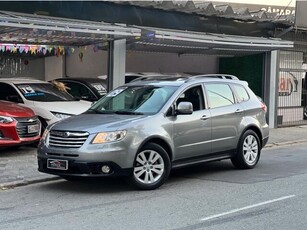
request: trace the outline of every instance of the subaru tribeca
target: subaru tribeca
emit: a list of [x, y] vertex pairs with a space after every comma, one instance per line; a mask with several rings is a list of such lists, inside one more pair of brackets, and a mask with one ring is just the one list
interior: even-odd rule
[[269, 130], [265, 117], [266, 107], [249, 88], [247, 83], [229, 75], [203, 75], [190, 77], [171, 77], [156, 80], [152, 79], [136, 81], [122, 86], [110, 92], [84, 113], [61, 121], [48, 127], [42, 137], [38, 150], [38, 171], [61, 176], [68, 180], [84, 177], [126, 176], [138, 189], [155, 189], [162, 185], [168, 177], [171, 169], [203, 162], [230, 159], [234, 166], [241, 169], [247, 169], [254, 168], [259, 160], [261, 150], [268, 140]]

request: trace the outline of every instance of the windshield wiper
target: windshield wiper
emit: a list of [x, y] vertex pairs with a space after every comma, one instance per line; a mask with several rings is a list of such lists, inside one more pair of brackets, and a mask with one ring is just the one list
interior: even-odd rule
[[142, 115], [144, 114], [140, 112], [128, 111], [124, 110], [121, 110], [113, 112], [117, 114], [130, 115]]

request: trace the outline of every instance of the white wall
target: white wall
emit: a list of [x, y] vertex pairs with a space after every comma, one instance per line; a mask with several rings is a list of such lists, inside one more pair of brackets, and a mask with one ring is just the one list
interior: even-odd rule
[[64, 72], [64, 61], [65, 57], [63, 56], [50, 56], [52, 57], [47, 57], [46, 56], [44, 66], [45, 64], [45, 79], [46, 81], [53, 80], [53, 79], [65, 77]]
[[[6, 65], [1, 67], [1, 57], [0, 60], [0, 77], [30, 77], [48, 81], [56, 78], [68, 76], [73, 77], [95, 77], [107, 74], [108, 60], [108, 55], [107, 51], [101, 51], [94, 52], [93, 47], [89, 46], [86, 50], [82, 49], [76, 49], [75, 52], [66, 56], [54, 56], [43, 58], [29, 58], [27, 66], [24, 64], [25, 58], [16, 58], [19, 60], [7, 62], [12, 64]], [[195, 55], [183, 55], [179, 56], [176, 54], [135, 52], [127, 51], [126, 56], [126, 72], [153, 72], [176, 73], [188, 72], [199, 73], [214, 73], [218, 72], [218, 58], [213, 56]], [[82, 61], [79, 56], [80, 52], [83, 52], [83, 56]]]
[[218, 59], [213, 56], [195, 55], [184, 55], [178, 56], [177, 54], [161, 53], [155, 53], [133, 52], [127, 52], [126, 67], [126, 72], [154, 72], [177, 73], [187, 72], [202, 73], [216, 73], [218, 70]]
[[16, 77], [33, 78], [43, 80], [45, 77], [45, 71], [44, 58], [32, 58], [10, 57], [1, 57], [0, 60], [0, 78], [9, 77]]
[[[100, 51], [94, 52], [92, 46], [89, 46], [86, 50], [82, 49], [76, 49], [73, 53], [66, 56], [66, 76], [75, 77], [96, 77], [100, 75], [106, 75], [107, 73], [108, 60], [108, 56], [106, 51]], [[82, 51], [83, 55], [82, 59], [78, 56]]]
[[[126, 72], [158, 72], [173, 73], [184, 72], [207, 73], [214, 73], [218, 72], [218, 58], [213, 56], [197, 55], [183, 55], [179, 56], [176, 54], [135, 52], [127, 51], [126, 58]], [[74, 53], [67, 56], [66, 59], [66, 75], [72, 77], [96, 77], [100, 75], [107, 75], [108, 55], [107, 51], [100, 51], [94, 52], [92, 47], [82, 51], [83, 55], [82, 62], [79, 56], [80, 49], [76, 49]]]

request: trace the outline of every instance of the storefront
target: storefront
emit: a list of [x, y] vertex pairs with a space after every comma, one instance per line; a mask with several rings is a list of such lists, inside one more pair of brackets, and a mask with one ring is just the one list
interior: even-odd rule
[[[29, 67], [29, 63], [37, 63], [37, 66], [44, 66], [44, 80], [50, 80], [56, 71], [56, 77], [69, 75], [66, 70], [73, 69], [80, 73], [78, 69], [85, 61], [86, 47], [90, 47], [93, 51], [104, 52], [104, 60], [107, 60], [107, 72], [112, 82], [112, 88], [122, 83], [125, 71], [130, 68], [132, 62], [129, 58], [129, 53], [138, 54], [138, 59], [146, 59], [146, 55], [155, 53], [157, 59], [166, 55], [178, 56], [177, 61], [182, 57], [199, 56], [199, 60], [206, 64], [212, 60], [216, 69], [209, 70], [217, 72], [223, 71], [232, 74], [233, 70], [226, 65], [222, 67], [221, 63], [239, 61], [238, 66], [248, 59], [252, 61], [254, 57], [262, 64], [256, 67], [259, 74], [255, 75], [253, 70], [246, 68], [246, 73], [237, 68], [239, 77], [252, 83], [251, 88], [258, 88], [257, 94], [263, 97], [268, 106], [271, 115], [276, 113], [276, 107], [275, 102], [269, 99], [277, 93], [267, 86], [271, 84], [272, 79], [275, 75], [278, 58], [274, 53], [278, 50], [291, 48], [294, 44], [290, 41], [285, 41], [268, 37], [274, 25], [270, 21], [242, 20], [236, 16], [209, 17], [207, 23], [212, 30], [221, 33], [201, 32], [182, 30], [175, 29], [133, 25], [114, 24], [72, 19], [66, 19], [57, 17], [37, 16], [29, 14], [3, 12], [0, 16], [2, 33], [0, 37], [0, 41], [5, 52], [13, 50], [18, 58], [10, 67], [11, 71], [15, 72]], [[203, 16], [176, 13], [176, 20], [192, 19], [201, 29], [204, 24]], [[24, 59], [28, 52], [36, 54], [36, 60]], [[273, 128], [276, 121], [277, 115], [269, 118], [269, 122]], [[100, 57], [91, 61], [96, 63], [105, 62]], [[122, 4], [115, 4], [115, 8], [127, 7]], [[174, 14], [167, 13], [162, 12], [163, 18]], [[187, 72], [198, 72], [196, 68], [190, 68]], [[38, 58], [41, 52], [45, 55], [43, 60]], [[31, 43], [39, 46], [35, 49], [30, 47]], [[73, 62], [71, 57], [77, 57], [78, 62]], [[148, 9], [143, 12], [139, 10], [144, 16]], [[130, 63], [128, 69], [125, 63]], [[3, 45], [5, 43], [14, 45]], [[118, 79], [113, 78], [115, 75]]]

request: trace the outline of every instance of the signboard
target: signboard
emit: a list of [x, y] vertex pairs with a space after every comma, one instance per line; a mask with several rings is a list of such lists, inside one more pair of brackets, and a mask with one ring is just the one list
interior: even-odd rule
[[[224, 4], [229, 5], [234, 9], [244, 8], [248, 8], [250, 12], [254, 11], [258, 11], [262, 10], [268, 13], [275, 13], [278, 15], [294, 15], [295, 13], [295, 8], [294, 4], [289, 4], [289, 1], [277, 0], [279, 1], [259, 1], [258, 0], [256, 4], [250, 4], [251, 1], [243, 0], [236, 0], [228, 1], [220, 0], [211, 1], [213, 5], [220, 5]], [[293, 0], [291, 3], [294, 2]]]
[[296, 26], [300, 28], [306, 28], [307, 30], [307, 13], [306, 15], [307, 9], [307, 0], [297, 0], [296, 3], [296, 9], [295, 22], [295, 26]]

